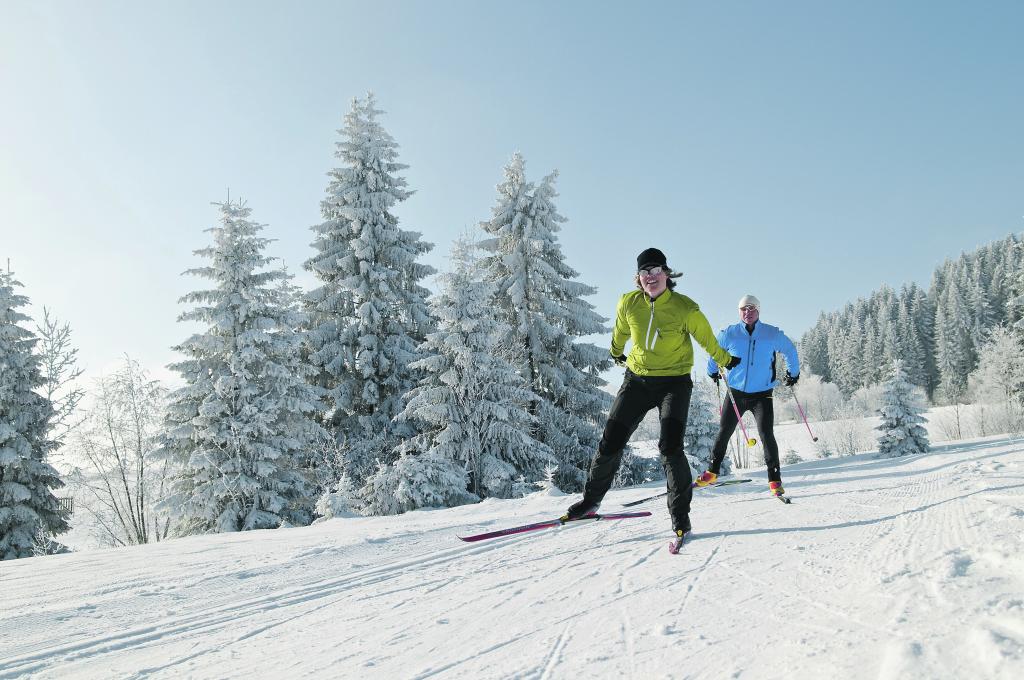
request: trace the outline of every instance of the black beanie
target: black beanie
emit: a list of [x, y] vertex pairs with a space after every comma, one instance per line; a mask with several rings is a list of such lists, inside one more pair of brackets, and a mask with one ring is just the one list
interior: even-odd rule
[[667, 263], [666, 258], [663, 252], [656, 248], [648, 248], [641, 252], [637, 259], [637, 267], [638, 271], [646, 267], [658, 265], [663, 267], [667, 267]]

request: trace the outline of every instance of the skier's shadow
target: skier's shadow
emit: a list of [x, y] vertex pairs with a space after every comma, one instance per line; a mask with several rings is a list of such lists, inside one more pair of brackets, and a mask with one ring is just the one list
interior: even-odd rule
[[[825, 525], [789, 527], [776, 527], [727, 531], [695, 532], [686, 538], [687, 545], [693, 541], [722, 537], [813, 532], [827, 531], [836, 529], [866, 526], [895, 520], [899, 517], [925, 511], [952, 502], [959, 502], [971, 496], [984, 493], [1016, 489], [1024, 489], [1024, 484], [1015, 484], [998, 487], [991, 487], [977, 490], [955, 497], [920, 506], [900, 512], [879, 517]], [[663, 532], [658, 532], [624, 539], [616, 543], [646, 542], [664, 537]]]

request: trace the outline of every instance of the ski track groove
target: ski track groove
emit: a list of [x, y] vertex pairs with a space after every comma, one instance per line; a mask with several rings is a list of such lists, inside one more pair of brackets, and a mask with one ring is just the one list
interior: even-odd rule
[[570, 634], [572, 628], [572, 624], [568, 622], [559, 635], [547, 656], [544, 662], [543, 667], [539, 676], [539, 680], [550, 680], [554, 671], [561, 659], [562, 653]]
[[385, 581], [411, 571], [493, 551], [522, 541], [525, 537], [509, 537], [496, 543], [455, 547], [423, 555], [396, 561], [332, 579], [314, 580], [281, 593], [239, 601], [235, 599], [232, 604], [205, 608], [194, 612], [147, 624], [137, 625], [125, 630], [53, 646], [39, 645], [32, 651], [5, 660], [5, 665], [0, 667], [0, 679], [17, 678], [28, 672], [39, 672], [55, 664], [62, 664], [72, 661], [78, 662], [156, 641], [168, 642], [187, 637], [190, 631], [203, 631], [235, 624], [241, 619], [268, 613], [281, 608], [299, 605], [336, 595], [325, 606], [345, 597], [352, 588]]
[[624, 606], [620, 608], [620, 630], [625, 646], [630, 678], [635, 677], [636, 659], [636, 654], [635, 641], [632, 623], [627, 608]]
[[[573, 623], [583, 617], [593, 615], [592, 611], [576, 612], [553, 621], [539, 621], [537, 625], [513, 638], [486, 648], [476, 655], [451, 661], [443, 666], [423, 670], [413, 677], [418, 680], [449, 671], [474, 660], [486, 663], [485, 656], [510, 644], [542, 634], [554, 627], [566, 626], [563, 631], [570, 630]], [[659, 584], [653, 584], [631, 592], [620, 592], [605, 599], [595, 606], [602, 610], [613, 604], [620, 604], [632, 597], [637, 593], [657, 589]], [[591, 578], [600, 577], [600, 571], [591, 569], [593, 557], [584, 550], [572, 561], [579, 563], [575, 566], [592, 570], [586, 576]], [[579, 584], [569, 582], [555, 591], [544, 591], [550, 599], [553, 592], [563, 592]], [[592, 538], [596, 550], [601, 550], [604, 543], [599, 535]], [[563, 654], [569, 638], [569, 636], [560, 638], [559, 654]], [[532, 595], [525, 595], [529, 601], [523, 608], [528, 609], [532, 603]], [[613, 564], [605, 564], [605, 568], [613, 568]], [[692, 573], [696, 570], [689, 570], [683, 574]], [[510, 604], [510, 600], [505, 600], [506, 605]], [[625, 531], [624, 527], [618, 531]], [[558, 551], [563, 549], [557, 546]], [[514, 677], [520, 677], [517, 673]]]
[[[574, 622], [592, 612], [575, 612], [570, 615], [554, 621], [539, 621], [536, 625], [514, 637], [488, 647], [475, 655], [452, 660], [441, 666], [421, 670], [413, 677], [418, 680], [450, 671], [467, 663], [476, 661], [486, 663], [486, 656], [509, 645], [550, 631], [552, 627], [560, 627], [561, 631], [556, 642], [556, 648], [542, 665], [549, 674], [554, 671], [571, 637], [570, 632]], [[602, 575], [600, 567], [595, 564], [591, 550], [600, 550], [602, 557], [609, 542], [614, 539], [614, 534], [629, 531], [627, 527], [610, 523], [589, 537], [587, 544], [561, 562], [560, 572], [570, 568], [588, 571], [579, 580], [568, 579], [564, 584], [550, 590], [543, 590], [544, 598], [549, 599], [578, 587], [580, 582], [593, 581]], [[551, 540], [542, 540], [540, 545], [531, 542], [531, 552], [539, 561], [543, 552], [549, 555], [565, 552], [564, 544]], [[501, 600], [505, 607], [513, 606], [514, 598], [524, 598], [522, 610], [529, 611], [537, 595], [532, 592], [517, 591], [510, 596], [504, 595]], [[620, 592], [609, 600], [601, 603], [600, 608], [631, 598], [633, 593]], [[516, 561], [517, 555], [511, 555], [508, 559]], [[508, 613], [514, 619], [518, 611]], [[605, 564], [604, 568], [613, 568], [613, 564]], [[517, 673], [512, 677], [520, 677], [523, 673]], [[534, 580], [529, 585], [538, 585]]]
[[693, 579], [688, 584], [681, 602], [676, 612], [677, 616], [681, 616], [686, 607], [689, 600], [697, 585], [702, 581], [708, 566], [714, 559], [725, 540], [725, 536], [721, 536], [716, 546], [710, 552], [701, 565], [697, 568]]

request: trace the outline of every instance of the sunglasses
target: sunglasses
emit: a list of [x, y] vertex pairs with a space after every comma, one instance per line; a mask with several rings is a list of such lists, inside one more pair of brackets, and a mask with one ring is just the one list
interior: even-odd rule
[[647, 268], [641, 269], [637, 272], [641, 275], [646, 275], [657, 276], [668, 270], [660, 266], [655, 266]]
[[745, 305], [747, 306], [740, 307], [739, 310], [744, 312], [755, 311], [757, 310], [757, 307], [753, 305]]

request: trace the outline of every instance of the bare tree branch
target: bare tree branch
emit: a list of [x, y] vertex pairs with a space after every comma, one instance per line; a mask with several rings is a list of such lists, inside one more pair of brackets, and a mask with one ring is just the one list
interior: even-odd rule
[[93, 518], [104, 543], [116, 545], [140, 544], [166, 537], [169, 530], [167, 517], [153, 508], [162, 499], [170, 469], [166, 461], [161, 465], [149, 465], [154, 440], [161, 426], [167, 391], [156, 381], [151, 380], [138, 364], [126, 356], [124, 366], [113, 374], [95, 380], [95, 399], [74, 439], [73, 449], [82, 459], [85, 469], [74, 475], [74, 484], [86, 497], [82, 505]]

